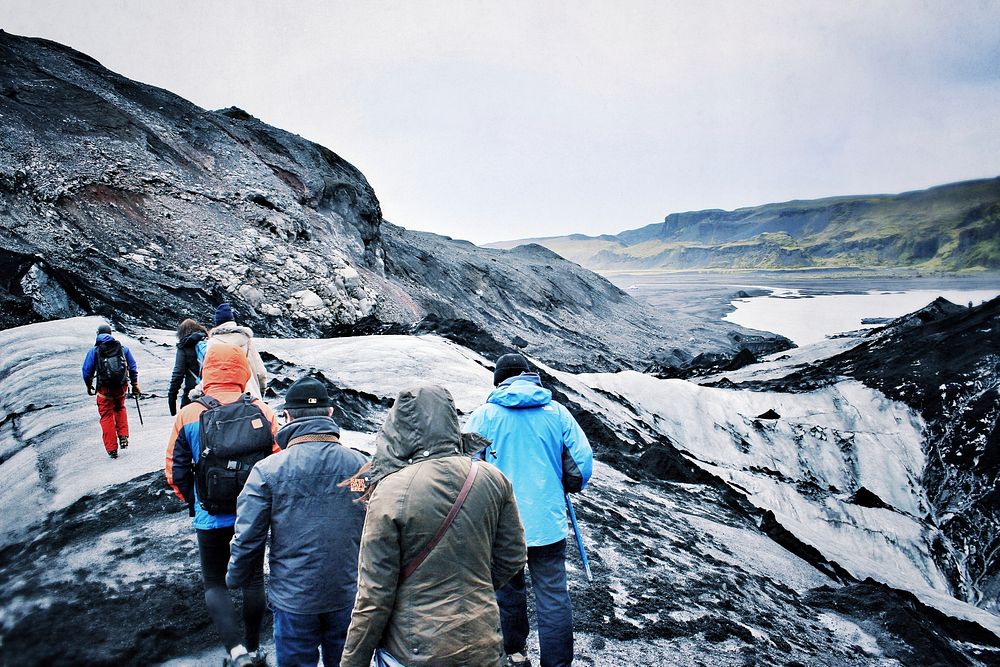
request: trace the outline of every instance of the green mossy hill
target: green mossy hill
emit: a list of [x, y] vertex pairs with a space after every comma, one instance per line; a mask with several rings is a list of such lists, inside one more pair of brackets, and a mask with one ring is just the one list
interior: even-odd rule
[[[1000, 269], [1000, 178], [957, 183], [895, 195], [847, 196], [808, 201], [792, 201], [730, 211], [714, 210], [670, 214], [661, 222], [611, 236], [591, 237], [576, 235], [531, 240], [591, 269], [773, 269], [815, 267], [908, 267], [932, 270]], [[508, 242], [498, 245], [509, 248], [521, 242]]]

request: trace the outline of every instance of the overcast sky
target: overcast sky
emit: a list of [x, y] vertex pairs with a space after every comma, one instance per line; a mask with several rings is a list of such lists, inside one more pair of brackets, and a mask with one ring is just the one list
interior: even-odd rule
[[0, 26], [12, 33], [49, 38], [75, 47], [125, 76], [166, 88], [210, 110], [236, 105], [264, 120], [327, 146], [364, 171], [380, 199], [386, 219], [404, 226], [479, 242], [568, 233], [613, 233], [659, 221], [669, 212], [746, 206], [798, 198], [910, 190], [958, 180], [1000, 175], [1000, 0], [773, 2], [742, 1], [449, 2], [101, 1], [3, 0]]

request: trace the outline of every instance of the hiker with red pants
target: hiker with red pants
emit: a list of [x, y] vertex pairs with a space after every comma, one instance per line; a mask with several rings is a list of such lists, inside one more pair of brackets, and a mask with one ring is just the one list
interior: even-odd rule
[[141, 393], [138, 383], [138, 371], [136, 362], [128, 348], [112, 337], [110, 326], [105, 323], [98, 326], [95, 346], [89, 350], [82, 367], [82, 374], [89, 395], [96, 395], [104, 446], [110, 458], [117, 459], [119, 449], [127, 449], [129, 442], [129, 428], [125, 404], [126, 391], [130, 381], [133, 394], [138, 397]]

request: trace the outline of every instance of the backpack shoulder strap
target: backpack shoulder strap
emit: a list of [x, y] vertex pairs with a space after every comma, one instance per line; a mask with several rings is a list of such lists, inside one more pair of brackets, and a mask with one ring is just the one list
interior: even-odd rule
[[222, 406], [222, 404], [215, 398], [206, 394], [194, 400], [209, 409], [214, 409]]
[[456, 500], [438, 530], [421, 552], [404, 567], [400, 575], [400, 581], [404, 580], [410, 576], [428, 556], [440, 541], [454, 520], [465, 501], [472, 487], [478, 472], [480, 460], [474, 460], [461, 490]]

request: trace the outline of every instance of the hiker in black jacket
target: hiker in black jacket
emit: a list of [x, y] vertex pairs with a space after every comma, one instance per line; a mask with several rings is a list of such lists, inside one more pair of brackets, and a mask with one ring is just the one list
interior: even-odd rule
[[183, 391], [180, 395], [181, 399], [180, 405], [181, 409], [190, 402], [189, 393], [200, 383], [201, 371], [201, 363], [198, 357], [198, 344], [206, 340], [208, 335], [205, 327], [192, 319], [186, 319], [180, 323], [177, 332], [178, 340], [174, 366], [171, 377], [168, 393], [168, 404], [170, 415], [175, 416], [177, 412], [177, 398], [183, 384]]

